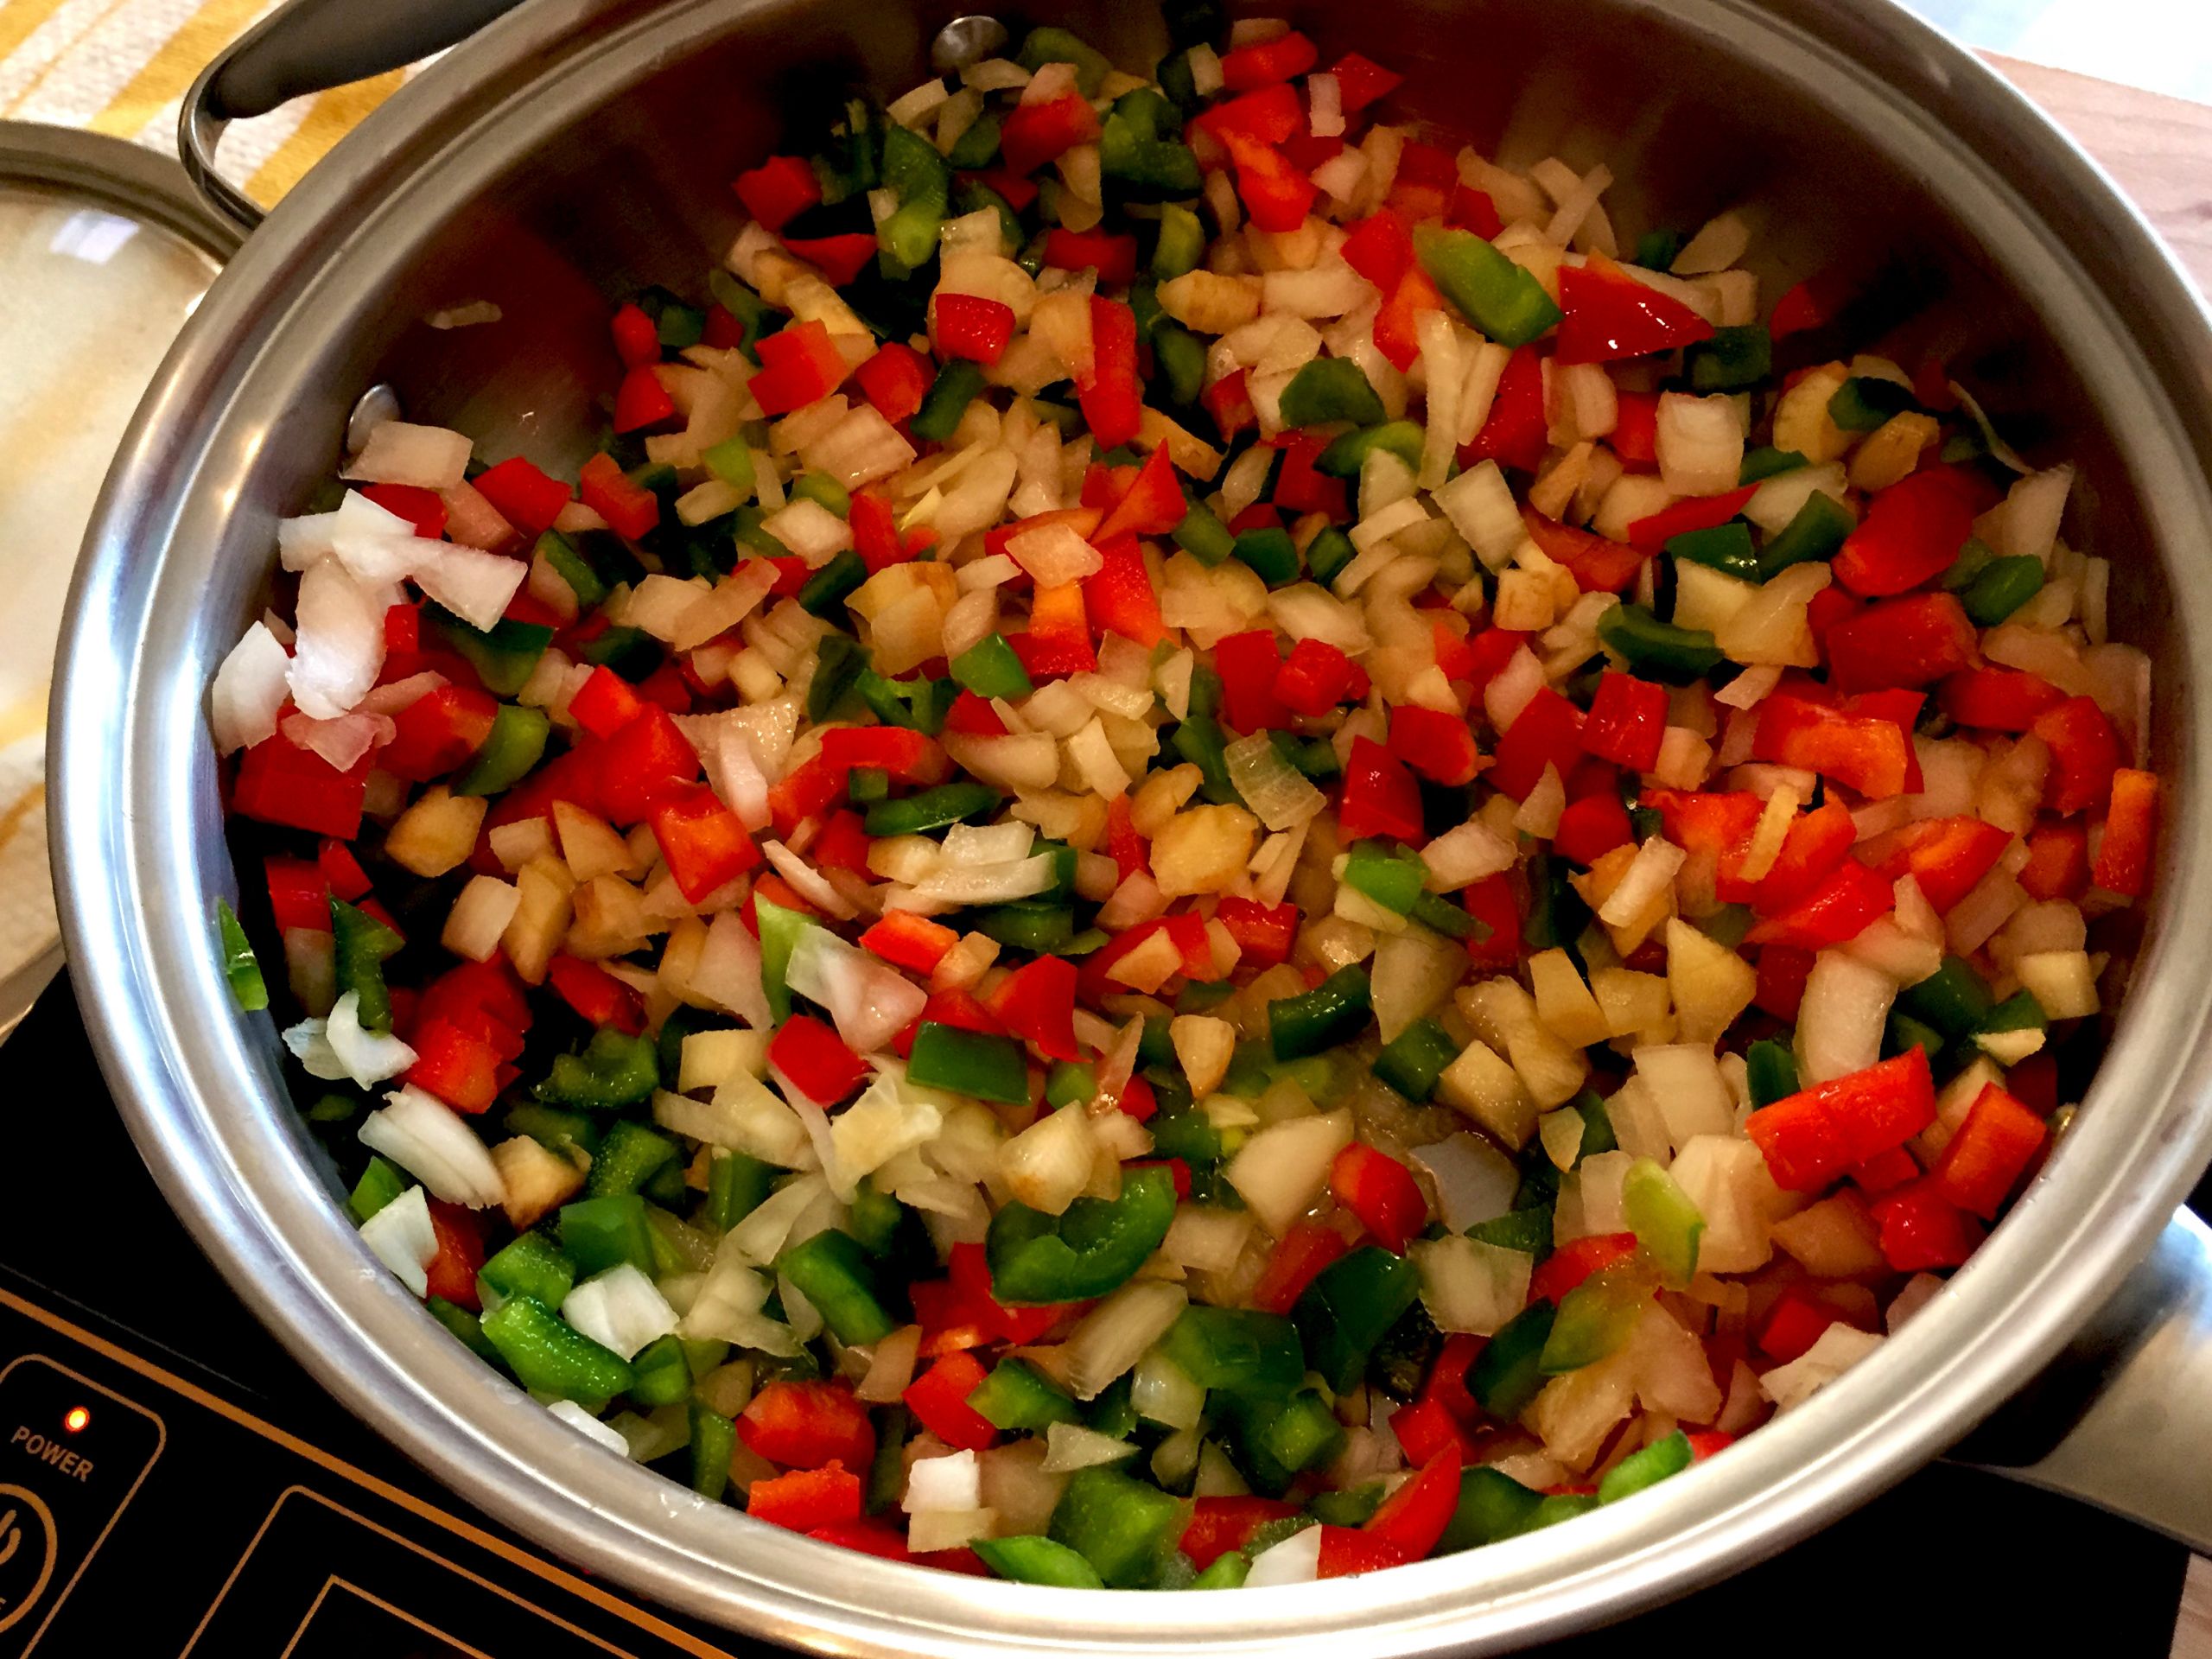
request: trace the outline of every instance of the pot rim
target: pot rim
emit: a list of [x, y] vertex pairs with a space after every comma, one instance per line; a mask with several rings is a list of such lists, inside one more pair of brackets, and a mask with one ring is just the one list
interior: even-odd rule
[[[2212, 918], [2212, 866], [2200, 809], [2208, 691], [2183, 661], [2166, 703], [2179, 775], [2161, 872], [2160, 912], [2105, 1065], [2067, 1145], [1986, 1247], [1902, 1333], [1806, 1406], [1649, 1495], [1560, 1530], [1372, 1577], [1281, 1589], [1266, 1598], [1114, 1597], [913, 1572], [767, 1527], [579, 1441], [446, 1335], [360, 1247], [288, 1123], [266, 1027], [234, 1015], [207, 933], [207, 900], [232, 889], [198, 697], [168, 696], [149, 643], [160, 571], [197, 492], [213, 487], [253, 421], [233, 406], [373, 286], [382, 228], [405, 242], [402, 215], [466, 200], [528, 146], [688, 41], [794, 0], [539, 0], [449, 54], [389, 100], [270, 217], [207, 298], [148, 394], [101, 495], [73, 590], [53, 707], [51, 832], [65, 931], [92, 1039], [136, 1140], [172, 1205], [235, 1287], [317, 1380], [431, 1472], [505, 1522], [661, 1604], [798, 1646], [885, 1654], [1174, 1652], [1391, 1654], [1488, 1651], [1621, 1615], [1778, 1550], [1946, 1448], [2050, 1357], [2145, 1249], [2212, 1151], [2212, 983], [2175, 957]], [[1726, 54], [1760, 55], [1919, 169], [2018, 275], [2112, 426], [2170, 569], [2212, 528], [2204, 462], [2212, 449], [2212, 338], [2202, 305], [2155, 236], [2088, 159], [1986, 67], [1901, 11], [1839, 0], [1681, 0], [1667, 20]], [[2175, 581], [2176, 637], [2212, 643], [2212, 595]], [[2099, 224], [2102, 242], [2069, 249], [2053, 220]], [[2154, 362], [2121, 317], [2161, 346]], [[567, 52], [602, 17], [613, 30]], [[1947, 124], [1984, 134], [1976, 154]]]

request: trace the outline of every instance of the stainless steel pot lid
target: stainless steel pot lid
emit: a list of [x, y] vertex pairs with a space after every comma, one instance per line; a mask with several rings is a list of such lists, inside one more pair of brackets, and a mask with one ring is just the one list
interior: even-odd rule
[[95, 498], [126, 423], [175, 335], [238, 242], [238, 232], [200, 206], [179, 165], [118, 139], [40, 124], [0, 123], [0, 1036], [11, 1027], [60, 963], [60, 945], [48, 871], [44, 801], [44, 753], [48, 680], [71, 575]]

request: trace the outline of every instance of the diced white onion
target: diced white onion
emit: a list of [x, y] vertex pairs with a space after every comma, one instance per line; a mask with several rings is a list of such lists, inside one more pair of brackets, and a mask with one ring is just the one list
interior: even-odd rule
[[1599, 910], [1599, 920], [1614, 926], [1624, 926], [1635, 920], [1660, 893], [1669, 886], [1686, 859], [1685, 850], [1655, 835], [1643, 843], [1620, 881]]
[[462, 484], [473, 443], [465, 435], [446, 429], [392, 420], [382, 423], [372, 430], [363, 450], [348, 462], [342, 475], [350, 480], [445, 490]]
[[439, 1245], [423, 1188], [416, 1185], [386, 1204], [359, 1228], [360, 1237], [374, 1255], [416, 1297], [425, 1296], [428, 1289], [427, 1268], [438, 1254]]
[[439, 1198], [473, 1208], [486, 1208], [499, 1205], [505, 1197], [504, 1184], [486, 1147], [470, 1126], [437, 1098], [410, 1084], [385, 1094], [386, 1106], [367, 1116], [357, 1135], [362, 1144], [384, 1155], [415, 1176]]
[[1157, 1281], [1136, 1280], [1127, 1284], [1099, 1303], [1072, 1328], [1061, 1351], [1062, 1370], [1071, 1392], [1079, 1400], [1092, 1400], [1131, 1368], [1174, 1324], [1189, 1300], [1182, 1287]]
[[251, 625], [219, 667], [211, 691], [211, 724], [219, 755], [226, 755], [267, 740], [276, 733], [280, 710], [290, 694], [288, 680], [292, 659], [268, 627], [258, 620]]
[[651, 1343], [677, 1330], [677, 1316], [651, 1280], [633, 1264], [626, 1262], [575, 1285], [558, 1309], [562, 1318], [583, 1334], [629, 1361]]
[[897, 969], [821, 928], [808, 927], [793, 948], [785, 976], [791, 988], [830, 1009], [841, 1037], [856, 1053], [867, 1054], [880, 1049], [921, 1014], [928, 995]]
[[337, 999], [325, 1024], [324, 1039], [345, 1075], [364, 1088], [399, 1075], [415, 1063], [416, 1052], [391, 1032], [372, 1032], [362, 1027], [358, 1017], [359, 993], [349, 989]]
[[480, 631], [489, 631], [496, 625], [527, 576], [530, 566], [522, 560], [453, 544], [443, 544], [438, 556], [418, 563], [412, 579], [426, 594]]

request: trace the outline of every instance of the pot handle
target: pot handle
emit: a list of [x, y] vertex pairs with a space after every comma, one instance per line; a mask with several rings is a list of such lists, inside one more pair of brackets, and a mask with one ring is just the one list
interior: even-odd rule
[[215, 150], [228, 123], [267, 113], [291, 99], [385, 73], [453, 46], [513, 8], [520, 0], [381, 0], [369, 7], [355, 0], [290, 0], [214, 57], [188, 91], [181, 109], [178, 138], [180, 161], [207, 205], [249, 232], [262, 221], [264, 212], [217, 172]]
[[2212, 1226], [2184, 1209], [2163, 1232], [2152, 1252], [2047, 1370], [1955, 1448], [1953, 1459], [2095, 1504], [2174, 1537], [2202, 1554], [2212, 1551]]

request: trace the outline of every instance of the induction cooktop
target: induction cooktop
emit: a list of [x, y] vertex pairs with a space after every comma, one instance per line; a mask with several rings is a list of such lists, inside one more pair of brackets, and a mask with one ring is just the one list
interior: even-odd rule
[[[593, 1577], [591, 1563], [561, 1561], [478, 1513], [370, 1434], [289, 1360], [230, 1293], [162, 1204], [101, 1086], [66, 977], [7, 1041], [0, 1188], [0, 1659], [586, 1659], [586, 1656], [766, 1656], [778, 1650], [639, 1603]], [[1974, 1471], [1937, 1465], [1802, 1546], [1670, 1607], [1544, 1650], [1562, 1657], [1710, 1651], [1718, 1641], [1801, 1656], [1878, 1648], [1887, 1656], [2091, 1651], [2102, 1659], [2152, 1659], [2168, 1653], [2187, 1555], [2179, 1547], [2121, 1521]]]

